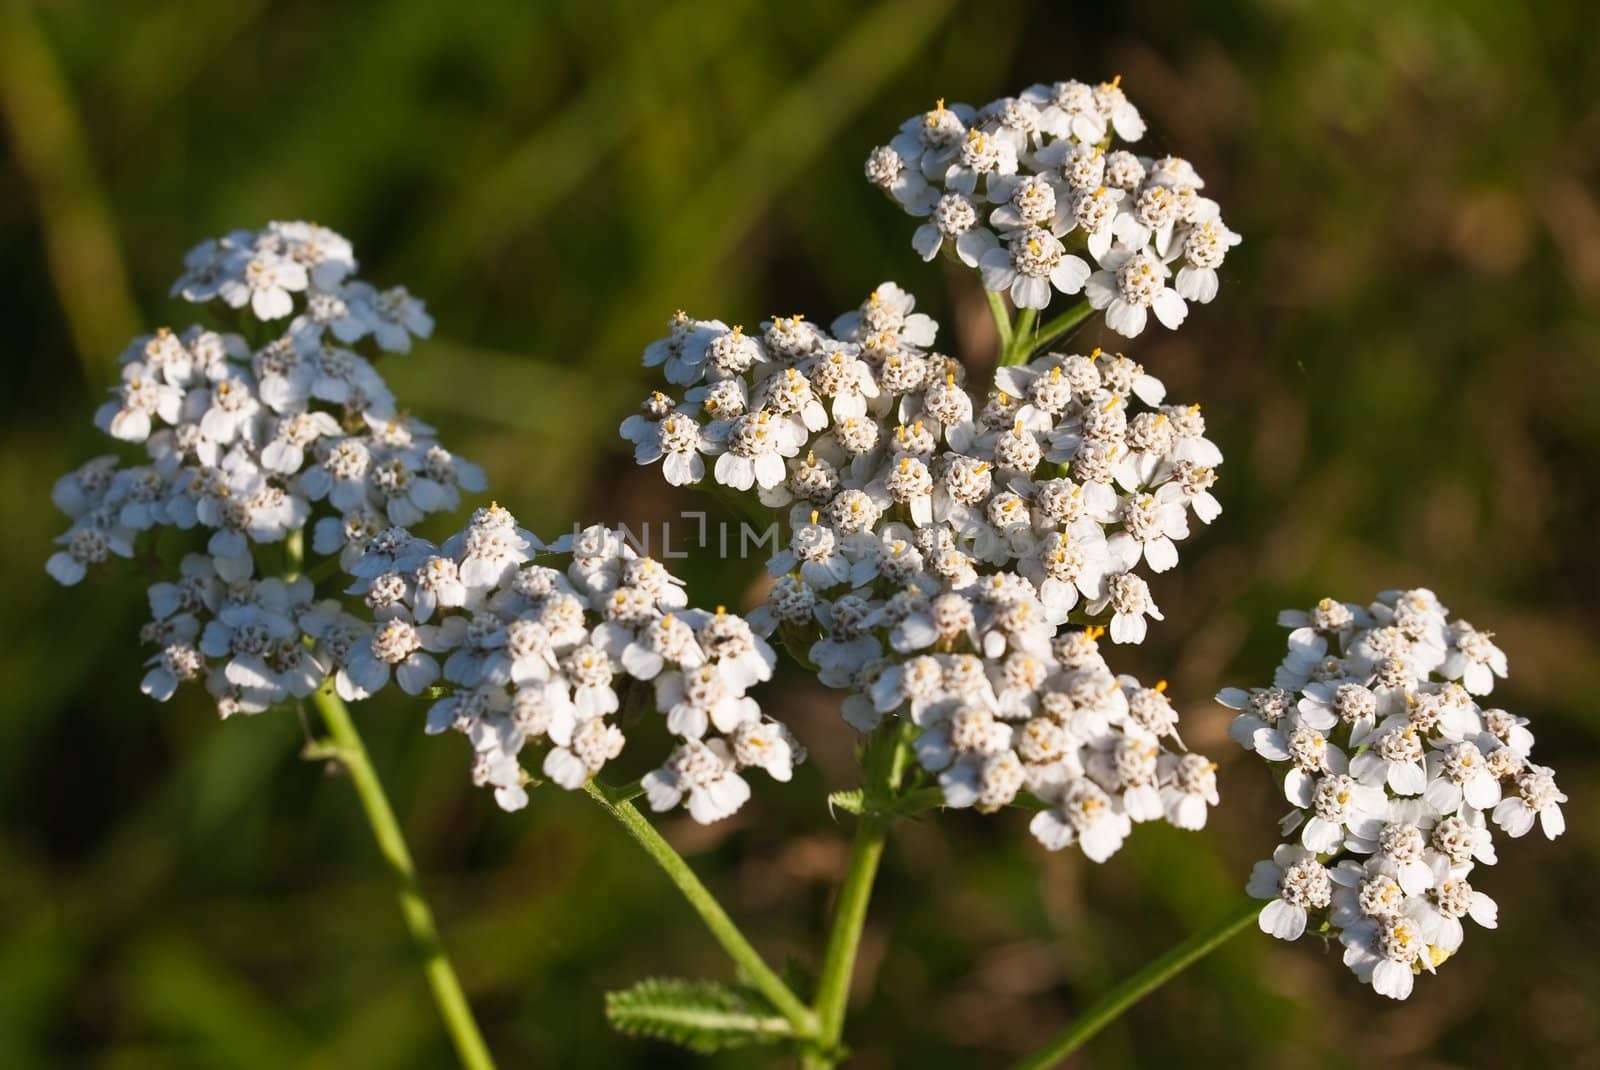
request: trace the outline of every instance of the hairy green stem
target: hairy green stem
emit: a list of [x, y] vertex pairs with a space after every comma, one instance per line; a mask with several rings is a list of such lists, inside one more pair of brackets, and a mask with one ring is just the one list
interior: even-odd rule
[[1021, 349], [1026, 347], [1030, 342], [1039, 311], [1033, 308], [1025, 308], [1020, 310], [1013, 326], [1013, 343], [1014, 347]]
[[883, 854], [889, 821], [885, 816], [869, 813], [859, 817], [843, 884], [840, 889], [818, 983], [816, 1005], [819, 1021], [819, 1049], [803, 1065], [809, 1067], [833, 1067], [837, 1062], [856, 957], [878, 868]]
[[1160, 957], [1114, 988], [1086, 1010], [1073, 1022], [1024, 1059], [1013, 1065], [1012, 1070], [1046, 1070], [1057, 1065], [1137, 1002], [1190, 966], [1215, 950], [1254, 922], [1262, 905], [1257, 901], [1244, 901], [1209, 928], [1195, 934]]
[[439, 934], [433, 915], [421, 890], [417, 872], [400, 827], [361, 738], [345, 704], [333, 690], [331, 682], [315, 693], [313, 700], [330, 734], [327, 744], [312, 749], [313, 755], [337, 760], [348, 774], [388, 869], [407, 929], [417, 950], [430, 990], [463, 1067], [469, 1070], [494, 1070], [493, 1062]]
[[1082, 300], [1072, 308], [1041, 327], [1035, 334], [1027, 351], [1022, 357], [1023, 361], [1027, 360], [1032, 354], [1055, 340], [1080, 324], [1092, 314], [1093, 309], [1087, 300]]
[[869, 744], [865, 762], [867, 780], [864, 811], [858, 821], [826, 946], [814, 1004], [819, 1021], [818, 1049], [806, 1055], [801, 1065], [808, 1069], [833, 1068], [841, 1056], [841, 1046], [852, 978], [872, 892], [881, 861], [891, 818], [885, 804], [892, 803], [901, 785], [910, 754], [903, 725], [897, 725]]
[[1000, 292], [986, 289], [984, 290], [996, 327], [999, 338], [999, 354], [1002, 358], [1012, 345], [1012, 330], [1010, 313]]
[[1012, 327], [1010, 341], [1003, 346], [998, 363], [1002, 366], [1021, 364], [1026, 361], [1034, 346], [1033, 329], [1037, 316], [1037, 309], [1027, 308], [1020, 311]]
[[804, 1037], [816, 1035], [817, 1017], [769, 966], [686, 862], [632, 803], [621, 799], [598, 783], [592, 781], [585, 786], [586, 792], [615, 819], [664, 872], [700, 917], [712, 935], [754, 986], [790, 1023], [795, 1033]]

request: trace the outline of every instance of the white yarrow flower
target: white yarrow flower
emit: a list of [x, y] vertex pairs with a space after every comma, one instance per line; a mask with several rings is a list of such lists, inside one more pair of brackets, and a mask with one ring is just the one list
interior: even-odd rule
[[1293, 808], [1279, 827], [1298, 841], [1280, 845], [1271, 861], [1258, 863], [1247, 886], [1250, 895], [1271, 900], [1260, 916], [1263, 931], [1291, 940], [1308, 930], [1340, 939], [1346, 965], [1378, 993], [1400, 1000], [1410, 996], [1416, 973], [1434, 970], [1463, 943], [1463, 916], [1491, 929], [1497, 922], [1498, 906], [1467, 880], [1475, 866], [1497, 862], [1489, 821], [1515, 838], [1540, 825], [1550, 839], [1564, 831], [1563, 795], [1549, 770], [1526, 760], [1533, 741], [1523, 718], [1479, 708], [1464, 678], [1479, 686], [1507, 673], [1504, 657], [1483, 634], [1460, 621], [1452, 625], [1431, 590], [1386, 591], [1368, 607], [1324, 598], [1309, 610], [1285, 610], [1278, 623], [1291, 629], [1287, 654], [1271, 688], [1222, 690], [1217, 701], [1239, 712], [1229, 729], [1232, 738], [1267, 761], [1285, 764], [1284, 791]]

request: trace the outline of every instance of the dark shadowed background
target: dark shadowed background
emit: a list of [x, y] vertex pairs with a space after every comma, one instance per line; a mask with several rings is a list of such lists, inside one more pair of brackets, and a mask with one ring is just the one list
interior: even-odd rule
[[[975, 281], [910, 253], [911, 222], [861, 179], [866, 151], [939, 95], [977, 104], [1040, 80], [1117, 74], [1152, 125], [1145, 149], [1192, 158], [1246, 243], [1229, 256], [1219, 297], [1173, 335], [1155, 327], [1125, 349], [1204, 409], [1227, 458], [1217, 492], [1227, 511], [1153, 587], [1169, 619], [1116, 666], [1172, 682], [1188, 742], [1221, 758], [1224, 804], [1203, 834], [1146, 826], [1105, 866], [1037, 848], [1021, 814], [941, 816], [897, 831], [869, 925], [850, 1036], [862, 1066], [998, 1067], [1157, 952], [1229, 909], [1283, 808], [1262, 768], [1226, 742], [1217, 686], [1266, 682], [1280, 651], [1277, 608], [1423, 583], [1505, 646], [1513, 673], [1494, 698], [1530, 718], [1571, 799], [1565, 839], [1501, 841], [1501, 863], [1477, 882], [1501, 903], [1501, 929], [1470, 932], [1464, 951], [1402, 1007], [1374, 996], [1319, 947], [1247, 934], [1128, 1015], [1077, 1057], [1089, 1065], [1600, 1067], [1596, 665], [1596, 468], [1600, 460], [1600, 20], [1592, 3], [1262, 1], [1227, 5], [727, 2], [40, 3], [0, 0], [0, 297], [9, 401], [0, 430], [0, 680], [0, 1066], [436, 1068], [450, 1060], [348, 785], [297, 757], [302, 728], [286, 713], [218, 724], [199, 694], [159, 707], [137, 694], [142, 589], [125, 581], [58, 590], [42, 570], [61, 521], [47, 502], [52, 479], [104, 447], [88, 420], [128, 336], [188, 315], [164, 296], [185, 249], [205, 236], [278, 218], [311, 218], [349, 234], [372, 281], [409, 284], [439, 319], [435, 339], [385, 367], [397, 392], [489, 471], [494, 494], [534, 528], [670, 517], [700, 501], [631, 466], [613, 431], [647, 386], [636, 358], [676, 308], [742, 323], [797, 311], [825, 320], [893, 277], [943, 320], [942, 346], [981, 367], [992, 359]], [[547, 790], [511, 818], [468, 784], [461, 741], [424, 739], [421, 703], [386, 700], [357, 708], [502, 1066], [686, 1067], [686, 1055], [608, 1033], [601, 993], [653, 972], [727, 974], [712, 944], [666, 884], [585, 798]], [[824, 694], [796, 674], [768, 692], [815, 756], [790, 786], [765, 784], [738, 818], [705, 831], [676, 816], [662, 825], [772, 956], [810, 965], [849, 833], [823, 807], [824, 788], [851, 787], [850, 736]], [[679, 562], [705, 603], [743, 601], [759, 563]]]

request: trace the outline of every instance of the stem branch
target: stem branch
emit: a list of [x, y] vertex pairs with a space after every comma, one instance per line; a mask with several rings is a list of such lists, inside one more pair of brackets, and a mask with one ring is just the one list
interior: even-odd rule
[[1209, 928], [1193, 935], [1115, 987], [1087, 1009], [1071, 1024], [1058, 1033], [1037, 1050], [1013, 1066], [1011, 1070], [1049, 1070], [1075, 1051], [1133, 1005], [1191, 965], [1208, 955], [1255, 921], [1261, 906], [1260, 902], [1246, 901]]
[[659, 866], [697, 913], [718, 943], [768, 1001], [785, 1017], [799, 1036], [812, 1036], [816, 1030], [816, 1016], [769, 966], [686, 862], [631, 802], [619, 800], [602, 785], [591, 780], [584, 790], [616, 820]]
[[1042, 326], [1034, 336], [1022, 360], [1026, 360], [1034, 352], [1044, 347], [1080, 324], [1092, 314], [1093, 309], [1087, 300], [1082, 300], [1071, 309]]
[[1027, 308], [1020, 310], [1013, 326], [1010, 341], [1002, 350], [999, 362], [1000, 367], [1024, 363], [1033, 348], [1033, 328], [1038, 314], [1036, 309]]
[[330, 682], [316, 692], [313, 700], [329, 732], [329, 741], [320, 752], [339, 761], [348, 773], [391, 876], [405, 924], [422, 961], [423, 970], [441, 1016], [463, 1066], [469, 1070], [493, 1070], [494, 1065], [442, 941], [430, 909], [421, 891], [416, 869], [397, 820], [347, 707], [334, 691]]

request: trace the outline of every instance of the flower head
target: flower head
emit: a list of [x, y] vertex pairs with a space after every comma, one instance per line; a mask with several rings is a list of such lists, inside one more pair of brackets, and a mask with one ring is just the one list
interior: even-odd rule
[[391, 679], [410, 694], [437, 683], [426, 726], [430, 733], [456, 731], [473, 745], [473, 781], [494, 788], [497, 802], [508, 810], [526, 805], [528, 788], [540, 775], [568, 790], [579, 788], [621, 755], [629, 739], [622, 717], [626, 703], [652, 696], [669, 732], [683, 743], [645, 783], [650, 802], [661, 810], [685, 798], [696, 820], [711, 821], [732, 813], [750, 794], [740, 771], [757, 767], [782, 780], [804, 754], [787, 729], [765, 716], [747, 690], [772, 675], [775, 653], [750, 625], [734, 614], [688, 608], [681, 583], [656, 560], [633, 550], [624, 532], [599, 526], [581, 529], [545, 547], [501, 506], [478, 509], [467, 525], [436, 548], [397, 529], [375, 538], [349, 567], [373, 617], [368, 637], [339, 659], [339, 687], [355, 696], [376, 691]]
[[[121, 382], [94, 422], [115, 440], [141, 448], [140, 462], [123, 467], [117, 457], [98, 458], [58, 482], [53, 499], [72, 522], [46, 568], [58, 581], [71, 585], [115, 558], [132, 557], [136, 540], [173, 528], [205, 553], [184, 557], [177, 574], [150, 587], [153, 616], [143, 635], [156, 649], [141, 690], [163, 702], [184, 682], [197, 682], [211, 691], [221, 713], [254, 712], [309, 694], [331, 674], [352, 697], [394, 676], [412, 691], [430, 682], [429, 614], [460, 597], [451, 578], [407, 555], [418, 546], [407, 533], [381, 538], [385, 529], [459, 506], [461, 492], [483, 489], [483, 472], [438, 445], [431, 428], [401, 412], [371, 360], [344, 346], [368, 339], [381, 350], [404, 351], [432, 328], [420, 303], [400, 288], [381, 292], [357, 278], [351, 244], [329, 229], [306, 223], [282, 222], [208, 241], [191, 252], [173, 293], [197, 305], [220, 301], [264, 326], [269, 339], [253, 350], [242, 337], [197, 325], [180, 332], [163, 328], [135, 339], [123, 353]], [[309, 525], [312, 551], [352, 566], [374, 542], [387, 550], [372, 553], [361, 593], [387, 615], [378, 631], [360, 636], [312, 602], [309, 583], [280, 576], [286, 542], [299, 541]], [[391, 612], [399, 588], [416, 598], [417, 617], [404, 622]]]
[[1208, 303], [1215, 297], [1226, 254], [1242, 240], [1223, 221], [1218, 203], [1200, 193], [1206, 184], [1191, 164], [1179, 157], [1145, 158], [1116, 144], [1142, 139], [1147, 126], [1117, 78], [1094, 85], [1072, 80], [1031, 86], [1018, 96], [998, 99], [977, 109], [938, 102], [932, 110], [907, 120], [891, 143], [871, 151], [865, 176], [911, 215], [926, 218], [912, 236], [913, 249], [926, 260], [943, 252], [980, 271], [984, 287], [1007, 294], [1017, 308], [1044, 309], [1057, 294], [1083, 294], [1113, 330], [1130, 338], [1143, 332], [1152, 313], [1160, 324], [1174, 330], [1185, 320], [1190, 302]]
[[1342, 942], [1345, 964], [1380, 994], [1403, 1000], [1412, 992], [1414, 974], [1432, 970], [1460, 948], [1463, 916], [1492, 929], [1498, 916], [1494, 902], [1467, 882], [1476, 865], [1496, 862], [1490, 825], [1518, 838], [1538, 824], [1552, 840], [1564, 830], [1561, 793], [1550, 770], [1527, 761], [1533, 742], [1524, 719], [1478, 705], [1475, 695], [1508, 670], [1503, 653], [1469, 624], [1447, 621], [1448, 612], [1430, 590], [1386, 591], [1368, 607], [1324, 598], [1308, 611], [1285, 610], [1278, 621], [1291, 629], [1286, 657], [1271, 688], [1222, 690], [1217, 701], [1237, 711], [1229, 735], [1281, 770], [1283, 791], [1293, 808], [1279, 825], [1296, 837], [1254, 868], [1247, 891], [1269, 901], [1259, 917], [1262, 931], [1293, 941], [1309, 929]]

